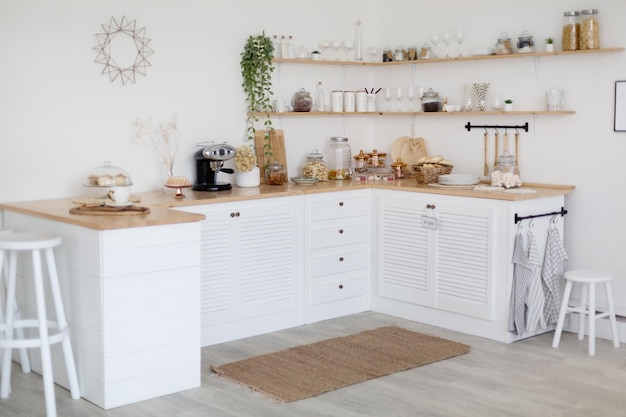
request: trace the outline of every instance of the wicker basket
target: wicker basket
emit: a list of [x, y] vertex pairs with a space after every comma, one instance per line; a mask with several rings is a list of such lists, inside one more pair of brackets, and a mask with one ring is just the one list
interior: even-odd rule
[[422, 184], [437, 183], [439, 175], [444, 175], [452, 173], [452, 166], [448, 166], [436, 164], [427, 164], [425, 165], [413, 165], [413, 169], [418, 183]]

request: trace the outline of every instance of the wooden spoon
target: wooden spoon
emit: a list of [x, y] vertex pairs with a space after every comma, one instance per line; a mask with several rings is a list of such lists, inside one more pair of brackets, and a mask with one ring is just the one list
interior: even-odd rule
[[516, 165], [519, 165], [519, 151], [518, 144], [519, 136], [519, 132], [516, 131], [515, 136], [515, 151]]
[[485, 131], [484, 136], [484, 176], [488, 176], [489, 174], [489, 169], [487, 160], [488, 158], [488, 133], [489, 132]]
[[497, 132], [496, 131], [494, 135], [495, 139], [495, 148], [494, 146], [495, 151], [494, 164], [493, 162], [494, 169], [497, 165], [497, 161], [499, 154], [499, 133]]

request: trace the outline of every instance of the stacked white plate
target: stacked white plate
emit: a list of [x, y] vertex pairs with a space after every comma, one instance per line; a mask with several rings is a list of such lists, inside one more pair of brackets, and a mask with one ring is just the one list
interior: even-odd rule
[[459, 174], [447, 174], [445, 175], [440, 175], [438, 178], [438, 183], [442, 185], [453, 186], [468, 186], [478, 184], [480, 180], [479, 176]]

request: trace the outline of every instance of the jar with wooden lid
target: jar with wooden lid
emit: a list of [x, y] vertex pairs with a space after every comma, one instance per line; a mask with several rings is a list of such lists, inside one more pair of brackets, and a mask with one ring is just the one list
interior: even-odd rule
[[599, 32], [598, 11], [597, 9], [588, 9], [580, 11], [581, 17], [579, 43], [579, 47], [581, 50], [594, 49], [600, 48]]
[[323, 159], [323, 155], [315, 149], [306, 156], [306, 161], [303, 165], [301, 171], [301, 176], [304, 178], [315, 178], [321, 181], [328, 181], [328, 169], [327, 165]]
[[574, 51], [579, 49], [580, 16], [580, 13], [577, 11], [565, 11], [563, 17], [562, 42], [562, 51]]
[[401, 158], [397, 158], [396, 162], [395, 162], [391, 164], [392, 170], [396, 178], [402, 178], [406, 177], [405, 172], [407, 164], [402, 161]]
[[362, 173], [367, 172], [367, 167], [366, 165], [369, 158], [369, 154], [365, 154], [362, 149], [361, 149], [359, 153], [353, 157], [355, 161], [355, 166], [354, 171], [358, 173]]

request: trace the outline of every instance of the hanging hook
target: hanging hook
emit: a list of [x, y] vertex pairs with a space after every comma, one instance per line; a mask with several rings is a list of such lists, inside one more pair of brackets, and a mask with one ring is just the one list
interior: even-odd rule
[[534, 218], [531, 218], [529, 224], [529, 232], [534, 226]]

